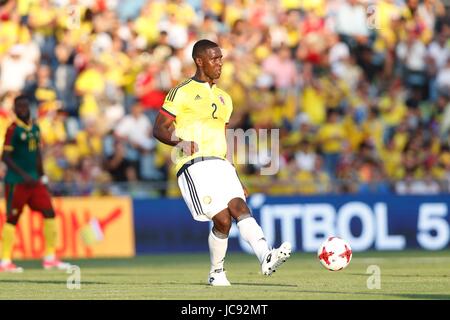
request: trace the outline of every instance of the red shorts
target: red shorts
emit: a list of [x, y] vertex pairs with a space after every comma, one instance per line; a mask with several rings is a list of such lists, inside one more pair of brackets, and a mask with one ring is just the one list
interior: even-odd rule
[[41, 212], [52, 209], [51, 197], [45, 185], [40, 182], [36, 185], [31, 187], [21, 183], [11, 184], [13, 183], [5, 183], [5, 194], [7, 213], [8, 217], [20, 215], [25, 205], [28, 205], [33, 211], [37, 211]]

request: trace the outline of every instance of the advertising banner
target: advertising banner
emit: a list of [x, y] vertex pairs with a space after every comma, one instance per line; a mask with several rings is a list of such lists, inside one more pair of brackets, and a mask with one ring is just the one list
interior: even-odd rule
[[[118, 257], [129, 257], [135, 255], [135, 243], [133, 225], [132, 200], [127, 197], [76, 197], [66, 198], [53, 198], [53, 204], [55, 211], [58, 234], [57, 243], [57, 255], [64, 258]], [[37, 259], [42, 257], [44, 253], [43, 216], [38, 212], [32, 211], [26, 206], [16, 228], [16, 235], [13, 255], [13, 259]], [[5, 210], [5, 202], [3, 198], [0, 202], [0, 231], [6, 219]]]
[[[377, 250], [402, 250], [408, 248], [431, 250], [439, 250], [449, 248], [450, 240], [450, 196], [398, 196], [394, 195], [382, 196], [373, 195], [361, 196], [348, 196], [344, 195], [300, 197], [268, 197], [256, 193], [247, 200], [255, 218], [261, 226], [270, 245], [277, 246], [284, 241], [291, 241], [294, 250], [310, 252], [316, 251], [322, 241], [329, 236], [338, 236], [348, 240], [354, 251]], [[137, 253], [208, 251], [207, 239], [211, 224], [193, 221], [183, 200], [134, 200], [136, 243]], [[251, 252], [251, 248], [239, 237], [237, 228], [234, 224], [229, 235], [229, 250]]]

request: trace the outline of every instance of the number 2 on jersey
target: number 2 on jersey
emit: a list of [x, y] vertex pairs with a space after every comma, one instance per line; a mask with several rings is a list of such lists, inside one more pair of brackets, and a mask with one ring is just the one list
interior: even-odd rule
[[215, 114], [217, 110], [217, 105], [214, 103], [212, 103], [212, 108], [214, 108], [214, 111], [212, 113], [212, 118], [214, 119], [218, 119], [215, 115]]

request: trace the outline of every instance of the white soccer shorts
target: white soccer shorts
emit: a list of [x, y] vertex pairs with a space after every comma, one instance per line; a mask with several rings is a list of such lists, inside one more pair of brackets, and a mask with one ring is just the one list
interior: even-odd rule
[[209, 221], [218, 213], [227, 208], [230, 201], [235, 198], [240, 198], [246, 201], [244, 191], [235, 169], [229, 161], [216, 158], [201, 161], [197, 161], [186, 168], [182, 168], [178, 174], [178, 184], [184, 199], [194, 219], [198, 221]]

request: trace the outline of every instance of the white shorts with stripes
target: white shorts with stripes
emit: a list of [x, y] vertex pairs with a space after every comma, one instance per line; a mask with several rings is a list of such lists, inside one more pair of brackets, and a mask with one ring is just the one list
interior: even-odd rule
[[228, 202], [235, 198], [241, 198], [245, 201], [244, 191], [241, 184], [234, 167], [227, 160], [215, 159], [211, 159], [197, 162], [184, 169], [178, 178], [178, 183], [183, 197], [194, 219], [198, 221], [209, 221], [218, 213], [228, 207]]

